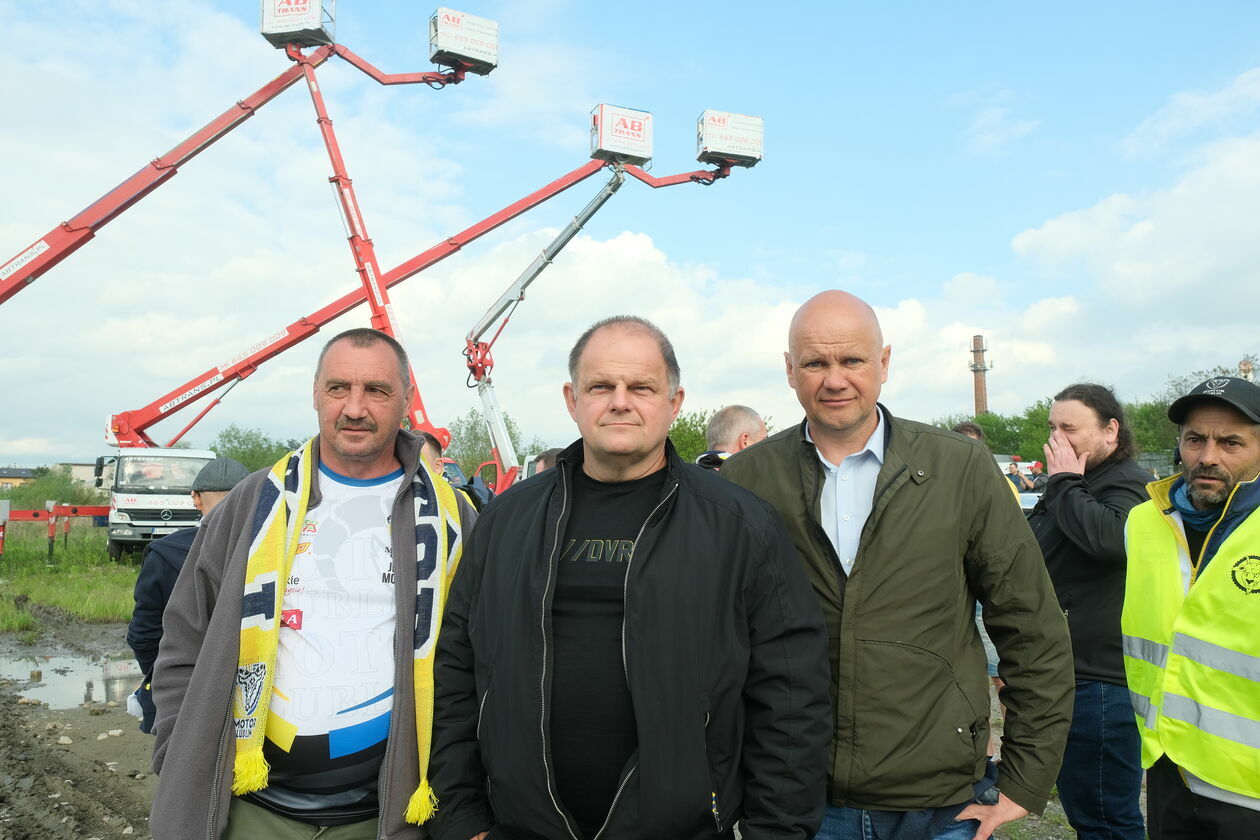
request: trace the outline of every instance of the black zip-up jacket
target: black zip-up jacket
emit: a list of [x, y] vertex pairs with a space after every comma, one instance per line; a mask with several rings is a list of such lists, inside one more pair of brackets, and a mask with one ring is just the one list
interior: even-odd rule
[[1153, 477], [1133, 460], [1112, 458], [1084, 474], [1057, 473], [1049, 477], [1046, 491], [1029, 516], [1029, 523], [1038, 541], [1060, 605], [1069, 624], [1076, 678], [1125, 686], [1120, 622], [1125, 590], [1126, 560], [1124, 529], [1129, 510], [1148, 498], [1145, 486]]
[[[727, 836], [738, 819], [745, 840], [808, 840], [822, 821], [830, 725], [829, 679], [823, 619], [782, 522], [768, 504], [710, 472], [682, 462], [668, 443], [668, 473], [660, 501], [643, 525], [627, 567], [624, 603], [623, 662], [634, 706], [639, 747], [627, 764], [599, 840], [694, 840]], [[580, 439], [558, 458], [557, 467], [533, 477], [487, 505], [467, 546], [446, 609], [436, 660], [436, 704], [431, 779], [440, 804], [430, 828], [437, 840], [465, 840], [493, 826], [493, 840], [575, 840], [576, 823], [558, 799], [549, 749], [550, 615], [557, 560], [584, 451]]]
[[148, 544], [144, 549], [142, 566], [134, 588], [135, 607], [127, 632], [127, 643], [132, 650], [144, 676], [136, 695], [144, 714], [139, 729], [146, 734], [152, 731], [156, 712], [151, 691], [152, 673], [162, 635], [162, 617], [174, 586], [198, 531], [195, 527], [181, 529]]

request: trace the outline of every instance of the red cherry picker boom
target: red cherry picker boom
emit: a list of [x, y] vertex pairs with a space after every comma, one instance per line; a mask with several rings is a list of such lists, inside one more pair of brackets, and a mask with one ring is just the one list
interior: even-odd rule
[[[522, 470], [490, 377], [494, 364], [492, 349], [531, 284], [622, 185], [625, 172], [654, 188], [686, 183], [709, 185], [729, 175], [733, 165], [750, 167], [761, 159], [762, 124], [759, 118], [708, 111], [701, 115], [698, 131], [701, 162], [715, 164], [716, 168], [656, 178], [628, 160], [643, 164], [651, 157], [651, 114], [602, 104], [592, 113], [592, 157], [609, 160], [614, 173], [606, 185], [543, 250], [469, 331], [464, 351], [468, 372], [467, 386], [478, 390], [491, 442], [491, 460], [478, 466], [475, 475], [487, 466], [495, 467], [494, 491], [499, 494], [512, 485]], [[488, 342], [482, 340], [501, 315], [503, 319]], [[638, 136], [626, 135], [638, 125]]]

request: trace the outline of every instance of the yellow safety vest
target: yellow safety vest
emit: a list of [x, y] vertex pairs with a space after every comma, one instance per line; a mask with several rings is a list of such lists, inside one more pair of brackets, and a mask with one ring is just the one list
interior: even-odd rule
[[[1208, 784], [1236, 794], [1260, 799], [1260, 513], [1253, 513], [1227, 537], [1202, 573], [1191, 560], [1179, 513], [1174, 512], [1168, 495], [1176, 476], [1147, 485], [1153, 500], [1132, 509], [1126, 524], [1127, 575], [1122, 627], [1126, 675], [1141, 734], [1143, 767], [1149, 767], [1163, 755]], [[1225, 509], [1244, 486], [1236, 487]]]

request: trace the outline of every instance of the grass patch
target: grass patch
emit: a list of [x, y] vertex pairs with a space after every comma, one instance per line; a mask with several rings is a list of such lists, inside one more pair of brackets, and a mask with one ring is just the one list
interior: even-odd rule
[[[0, 596], [0, 632], [16, 632], [37, 630], [39, 625], [37, 619], [28, 612], [14, 602], [7, 593], [5, 596]], [[9, 582], [5, 580], [7, 592]]]
[[[27, 612], [12, 602], [12, 598], [25, 594], [31, 603], [55, 608], [83, 621], [94, 623], [126, 622], [130, 619], [133, 607], [133, 590], [139, 566], [128, 563], [116, 563], [108, 559], [106, 529], [89, 526], [86, 521], [75, 521], [67, 541], [59, 532], [55, 543], [52, 565], [48, 565], [47, 525], [43, 523], [9, 523], [4, 554], [0, 561], [0, 575], [5, 579], [4, 596], [0, 598], [0, 630], [33, 630], [38, 624], [8, 628], [4, 623], [5, 610]], [[15, 615], [13, 622], [22, 621]]]

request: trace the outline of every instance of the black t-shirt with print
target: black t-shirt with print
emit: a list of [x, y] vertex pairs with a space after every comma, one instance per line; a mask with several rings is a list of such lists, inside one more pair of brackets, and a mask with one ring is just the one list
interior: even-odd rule
[[638, 745], [634, 711], [625, 676], [622, 653], [623, 596], [627, 571], [637, 535], [659, 501], [667, 474], [663, 469], [643, 478], [621, 483], [602, 483], [576, 471], [573, 506], [562, 543], [552, 609], [553, 661], [550, 725], [552, 752], [559, 796], [587, 838], [593, 837], [605, 821], [626, 763]]

